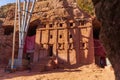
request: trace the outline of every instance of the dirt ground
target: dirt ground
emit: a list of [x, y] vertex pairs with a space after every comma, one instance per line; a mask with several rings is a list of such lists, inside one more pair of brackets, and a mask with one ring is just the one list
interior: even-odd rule
[[5, 74], [4, 69], [1, 68], [0, 71], [0, 80], [115, 80], [114, 71], [110, 68], [108, 67], [104, 69], [100, 68], [96, 67], [98, 66], [92, 65], [87, 66], [89, 65], [85, 66], [84, 66], [74, 69], [56, 69], [51, 71], [39, 72], [35, 72], [23, 71], [19, 71], [12, 73], [6, 73]]

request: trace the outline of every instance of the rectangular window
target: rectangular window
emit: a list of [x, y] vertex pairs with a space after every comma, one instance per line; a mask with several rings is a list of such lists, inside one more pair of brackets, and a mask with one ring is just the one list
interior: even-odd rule
[[59, 26], [62, 27], [63, 27], [63, 23], [60, 23]]
[[50, 35], [51, 40], [53, 37], [53, 35]]
[[53, 26], [53, 24], [49, 24], [49, 27], [52, 28]]
[[73, 25], [72, 21], [70, 24], [70, 27], [74, 26]]
[[62, 35], [60, 35], [60, 38], [62, 38]]

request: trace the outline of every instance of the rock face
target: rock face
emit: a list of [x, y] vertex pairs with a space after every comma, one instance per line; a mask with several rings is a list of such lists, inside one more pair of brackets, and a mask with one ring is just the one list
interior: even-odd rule
[[[82, 17], [80, 18], [89, 17], [90, 17], [88, 14], [81, 10], [80, 12], [78, 9], [75, 9], [77, 6], [74, 0], [51, 0], [53, 1], [49, 0], [44, 0], [42, 1], [37, 2], [35, 7], [34, 12], [36, 14], [33, 14], [33, 18], [31, 19], [37, 19], [35, 18], [39, 19], [38, 18], [41, 20], [46, 20], [47, 18], [50, 22], [50, 20], [61, 19], [61, 17], [67, 17], [67, 19], [72, 19], [74, 16], [74, 18], [80, 16]], [[81, 13], [81, 14], [78, 13], [82, 12]]]
[[[0, 27], [0, 64], [8, 64], [8, 61], [11, 57], [12, 49], [12, 45], [13, 31], [13, 27], [9, 26], [8, 28], [4, 27]], [[16, 51], [14, 52], [17, 52], [18, 46], [17, 48], [18, 42], [18, 37], [16, 37]], [[18, 36], [18, 35], [17, 34], [17, 36]]]
[[[87, 14], [83, 11], [79, 9], [74, 0], [48, 0], [44, 1], [41, 1], [36, 3], [35, 10], [33, 11], [37, 13], [33, 15], [33, 17], [36, 16], [41, 22], [41, 24], [38, 24], [36, 31], [35, 51], [34, 56], [34, 62], [38, 62], [48, 57], [55, 56], [57, 59], [59, 64], [64, 65], [68, 64], [73, 65], [77, 65], [81, 64], [82, 65], [94, 63], [94, 51], [92, 47], [93, 47], [93, 41], [91, 19], [90, 15]], [[40, 5], [42, 6], [39, 6]]]
[[[74, 55], [75, 58], [72, 58], [71, 61], [71, 62], [73, 61], [75, 65], [78, 61], [78, 60], [82, 62], [81, 63], [87, 64], [94, 63], [94, 57], [93, 48], [86, 44], [90, 44], [88, 43], [93, 41], [89, 41], [92, 40], [92, 34], [89, 33], [92, 33], [91, 20], [91, 16], [86, 13], [78, 8], [75, 2], [75, 0], [43, 0], [36, 3], [32, 17], [32, 18], [30, 26], [34, 27], [39, 25], [39, 26], [43, 24], [41, 23], [45, 23], [49, 28], [49, 24], [53, 23], [52, 24], [56, 27], [56, 31], [58, 26], [60, 25], [64, 27], [63, 28], [67, 27], [69, 28], [69, 34], [67, 32], [66, 34], [74, 37], [74, 39], [72, 39], [70, 39], [72, 44], [69, 44], [70, 45], [74, 47], [78, 50], [75, 51], [73, 48], [73, 50], [68, 50], [72, 52], [73, 51], [74, 53], [78, 53], [78, 54]], [[2, 37], [1, 38], [4, 42], [0, 44], [6, 46], [1, 48], [0, 51], [2, 52], [0, 52], [1, 54], [5, 53], [2, 50], [10, 51], [9, 52], [5, 52], [7, 54], [9, 54], [9, 57], [6, 58], [10, 59], [11, 55], [12, 49], [12, 37], [13, 33], [5, 35], [4, 34], [0, 35], [1, 37], [2, 35], [5, 39], [2, 39]], [[11, 6], [8, 12], [7, 10], [8, 14], [6, 18], [6, 19], [3, 24], [4, 26], [9, 25], [13, 25], [14, 13], [14, 5], [12, 8]], [[68, 47], [68, 42], [68, 41], [65, 42], [66, 39], [67, 41], [67, 38], [65, 36], [65, 39], [63, 39], [60, 41], [58, 42], [64, 41], [66, 46], [67, 45]], [[81, 58], [80, 58], [77, 56], [76, 55], [79, 55], [79, 50], [80, 47], [82, 51], [81, 51], [82, 54]], [[59, 30], [59, 32], [60, 34], [65, 33], [67, 29], [65, 30]], [[11, 51], [7, 50], [9, 49], [5, 47], [7, 46], [6, 44], [9, 42], [10, 48]], [[76, 44], [78, 48], [76, 48], [76, 46], [73, 46], [73, 45], [72, 41], [74, 40], [75, 44]], [[18, 37], [17, 35], [16, 44], [18, 47]], [[78, 38], [78, 36], [80, 37], [80, 32], [82, 37], [83, 36], [86, 38], [81, 37], [81, 38]], [[68, 60], [66, 56], [65, 59], [65, 60], [69, 62], [69, 58]], [[64, 57], [61, 53], [61, 55], [64, 60]], [[90, 35], [90, 40], [88, 39], [87, 39]], [[59, 24], [61, 23], [65, 22], [64, 23], [66, 24]], [[2, 33], [5, 33], [5, 31], [2, 31]], [[82, 24], [83, 28], [81, 28], [81, 26]], [[70, 35], [70, 33], [71, 31], [72, 35]], [[92, 48], [92, 50], [90, 50], [88, 49]], [[93, 54], [88, 54], [88, 53], [92, 53]], [[2, 30], [6, 30], [4, 29], [2, 28]], [[52, 32], [51, 30], [51, 34], [53, 34]], [[17, 49], [16, 47], [16, 51], [17, 53]], [[70, 56], [73, 57], [72, 54]], [[68, 27], [70, 27], [71, 24], [71, 28]], [[62, 49], [61, 52], [62, 54]], [[77, 59], [74, 59], [76, 58], [77, 57]], [[88, 48], [89, 46], [90, 48]], [[67, 55], [66, 53], [65, 55]], [[82, 59], [80, 60], [78, 59]], [[73, 64], [72, 62], [71, 64]], [[68, 37], [70, 36], [67, 36]], [[67, 49], [66, 50], [67, 52]]]
[[101, 36], [100, 34], [101, 39], [105, 46], [107, 53], [108, 57], [110, 60], [115, 71], [116, 79], [116, 80], [120, 80], [120, 59], [119, 61], [120, 57], [120, 48], [119, 50], [120, 44], [120, 36], [119, 38], [120, 32], [119, 28], [120, 24], [120, 6], [119, 8], [120, 4], [120, 1], [118, 0], [92, 0], [95, 7], [95, 11], [98, 19], [99, 19], [100, 22], [101, 20], [102, 25], [101, 32]]
[[0, 64], [5, 63], [7, 63], [8, 59], [9, 58], [10, 58], [12, 47], [12, 34], [8, 35], [10, 36], [4, 35], [4, 29], [0, 27]]

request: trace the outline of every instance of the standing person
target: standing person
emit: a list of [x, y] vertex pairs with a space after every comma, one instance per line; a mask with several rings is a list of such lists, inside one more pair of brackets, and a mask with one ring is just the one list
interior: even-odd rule
[[94, 39], [94, 45], [95, 59], [95, 63], [99, 66], [103, 68], [106, 66], [106, 55], [105, 50], [99, 39]]

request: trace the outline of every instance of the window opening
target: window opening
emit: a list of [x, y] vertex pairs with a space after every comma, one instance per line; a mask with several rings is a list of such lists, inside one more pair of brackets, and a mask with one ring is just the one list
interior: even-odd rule
[[63, 24], [61, 23], [58, 25], [61, 27], [63, 27]]
[[69, 37], [72, 38], [72, 34], [70, 34]]
[[62, 38], [62, 35], [60, 35], [60, 38]]
[[6, 27], [4, 31], [4, 35], [11, 35], [9, 34], [13, 33], [13, 29], [15, 28], [12, 27]]
[[70, 24], [70, 27], [74, 26], [73, 25], [72, 21]]
[[49, 27], [53, 27], [53, 24], [49, 24]]
[[50, 35], [50, 38], [53, 38], [53, 35]]
[[81, 25], [84, 25], [85, 23], [85, 21], [83, 19], [81, 22]]

